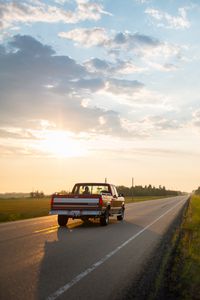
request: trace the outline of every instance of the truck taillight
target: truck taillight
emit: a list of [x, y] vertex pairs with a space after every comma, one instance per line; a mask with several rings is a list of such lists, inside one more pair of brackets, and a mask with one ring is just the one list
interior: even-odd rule
[[51, 198], [51, 208], [53, 205], [54, 199], [54, 195], [52, 195]]
[[102, 196], [100, 196], [99, 201], [99, 206], [103, 206], [103, 203]]

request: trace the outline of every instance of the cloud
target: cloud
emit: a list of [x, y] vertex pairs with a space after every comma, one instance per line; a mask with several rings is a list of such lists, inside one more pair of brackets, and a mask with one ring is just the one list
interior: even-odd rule
[[54, 0], [54, 2], [60, 4], [60, 5], [64, 5], [64, 4], [69, 2], [71, 0]]
[[130, 60], [122, 61], [124, 60], [117, 60], [117, 64], [112, 69], [113, 72], [117, 74], [122, 74], [126, 75], [131, 74], [138, 73], [142, 72], [146, 70], [146, 67], [140, 67], [140, 66], [135, 64]]
[[136, 80], [125, 80], [115, 79], [111, 79], [106, 82], [106, 91], [110, 92], [113, 94], [122, 95], [126, 94], [130, 97], [137, 91], [142, 89], [144, 86], [145, 85], [141, 83]]
[[153, 38], [149, 36], [143, 35], [138, 33], [132, 34], [128, 32], [120, 32], [110, 36], [109, 35], [104, 28], [98, 28], [77, 28], [67, 32], [63, 32], [58, 35], [78, 43], [86, 47], [98, 46], [102, 46], [111, 50], [131, 50], [140, 48], [151, 47], [155, 47], [161, 44], [158, 40]]
[[67, 32], [63, 32], [59, 33], [59, 36], [66, 39], [71, 40], [82, 47], [87, 47], [87, 48], [95, 46], [97, 47], [104, 48], [109, 55], [113, 56], [119, 60], [120, 55], [127, 54], [127, 52], [140, 58], [152, 59], [154, 60], [158, 58], [162, 59], [166, 59], [172, 57], [180, 58], [180, 48], [176, 45], [172, 45], [166, 42], [163, 42], [153, 37], [147, 35], [139, 34], [141, 33], [120, 32], [113, 34], [114, 33], [109, 34], [104, 28], [94, 27], [96, 28], [77, 28]]
[[[66, 55], [58, 55], [53, 48], [40, 42], [31, 36], [21, 35], [15, 35], [8, 44], [0, 45], [0, 88], [1, 92], [0, 103], [0, 142], [7, 148], [1, 148], [4, 154], [15, 152], [29, 155], [31, 151], [30, 147], [41, 138], [39, 132], [45, 130], [61, 130], [77, 135], [84, 133], [92, 137], [103, 137], [108, 136], [124, 138], [142, 138], [150, 136], [160, 131], [173, 129], [178, 126], [174, 120], [166, 116], [158, 119], [152, 117], [144, 118], [145, 111], [152, 112], [161, 109], [166, 112], [167, 98], [148, 90], [144, 84], [137, 80], [129, 80], [117, 75], [129, 63], [121, 60], [109, 61], [93, 58], [82, 65]], [[37, 151], [33, 151], [34, 155], [38, 155]], [[135, 108], [135, 114], [131, 113]]]
[[125, 61], [118, 59], [117, 61], [113, 62], [96, 58], [92, 58], [92, 59], [85, 61], [84, 64], [88, 71], [100, 75], [105, 74], [103, 75], [108, 75], [112, 76], [117, 75], [121, 75], [121, 74], [125, 75], [137, 73], [144, 71], [146, 69], [143, 67], [141, 67], [135, 64], [130, 60], [123, 60]]
[[153, 0], [134, 0], [138, 3], [141, 3], [142, 4], [151, 2]]
[[145, 12], [147, 14], [154, 19], [157, 23], [159, 27], [164, 27], [174, 29], [186, 29], [190, 27], [190, 23], [187, 17], [187, 8], [185, 7], [183, 7], [178, 9], [178, 16], [173, 16], [167, 13], [168, 12], [163, 12], [163, 11], [151, 8], [146, 9]]
[[104, 80], [103, 80], [99, 78], [94, 78], [92, 79], [81, 79], [77, 81], [73, 82], [72, 83], [72, 87], [74, 84], [74, 87], [79, 89], [82, 90], [86, 90], [90, 92], [97, 92], [99, 90], [103, 89], [105, 85]]
[[117, 33], [112, 41], [112, 45], [113, 43], [116, 47], [119, 45], [123, 45], [127, 48], [133, 49], [137, 47], [152, 47], [157, 46], [161, 43], [158, 40], [149, 36], [140, 34], [138, 33], [132, 34], [127, 32], [125, 33], [120, 32], [118, 33]]
[[174, 130], [178, 129], [182, 127], [180, 120], [174, 119], [168, 116], [169, 117], [161, 116], [149, 116], [151, 117], [146, 117], [144, 120], [144, 122], [149, 124], [149, 125], [155, 129], [158, 129], [163, 131], [170, 130]]
[[[75, 132], [86, 132], [124, 136], [132, 134], [123, 128], [120, 114], [116, 111], [97, 107], [93, 101], [95, 94], [106, 89], [106, 85], [109, 81], [109, 93], [116, 93], [123, 89], [133, 91], [143, 85], [136, 81], [129, 81], [96, 77], [96, 74], [90, 73], [86, 68], [67, 56], [62, 56], [56, 55], [55, 51], [49, 46], [41, 43], [32, 37], [26, 36], [16, 35], [7, 46], [1, 46], [0, 57], [0, 76], [1, 80], [0, 84], [1, 94], [0, 102], [1, 110], [0, 112], [1, 128], [18, 128], [18, 130], [6, 131], [0, 131], [4, 136], [16, 138], [23, 138], [19, 130], [30, 129], [41, 129], [41, 120], [46, 120], [54, 128]], [[90, 105], [82, 105], [85, 98], [90, 100]]]
[[4, 138], [8, 139], [9, 138], [13, 139], [34, 140], [39, 139], [29, 130], [19, 128], [11, 128], [7, 129], [3, 128], [0, 128], [0, 138]]
[[41, 1], [30, 2], [28, 1], [21, 2], [9, 1], [8, 2], [0, 1], [0, 17], [1, 19], [0, 24], [0, 28], [4, 29], [12, 27], [17, 24], [24, 23], [32, 23], [36, 22], [55, 23], [59, 22], [68, 23], [77, 23], [81, 21], [90, 20], [96, 21], [100, 19], [103, 14], [111, 15], [109, 13], [103, 10], [103, 6], [99, 3], [91, 2], [84, 0], [76, 0], [76, 7], [74, 11], [58, 7], [55, 5], [48, 5]]
[[59, 33], [59, 37], [64, 38], [75, 41], [77, 43], [84, 45], [84, 47], [86, 47], [99, 46], [105, 43], [108, 39], [105, 29], [94, 27], [96, 28], [88, 29], [84, 28], [74, 29], [68, 32], [61, 32]]
[[88, 70], [88, 71], [97, 73], [98, 72], [106, 73], [107, 72], [110, 70], [111, 66], [112, 63], [108, 62], [108, 61], [97, 58], [93, 58], [89, 60], [84, 63], [84, 64]]
[[0, 84], [2, 91], [8, 88], [7, 86], [17, 89], [22, 89], [23, 87], [26, 89], [50, 84], [54, 86], [61, 85], [63, 79], [67, 78], [68, 80], [82, 76], [87, 74], [85, 68], [78, 64], [72, 59], [67, 56], [56, 56], [54, 50], [50, 46], [44, 45], [30, 36], [15, 35], [9, 45], [10, 50], [6, 53], [6, 48], [1, 52], [0, 56], [2, 80]]
[[178, 67], [176, 64], [172, 63], [163, 63], [165, 64], [154, 62], [150, 62], [148, 63], [149, 67], [150, 67], [156, 70], [167, 72], [175, 71], [179, 68]]
[[54, 54], [55, 54], [55, 52], [52, 48], [51, 46], [44, 45], [35, 39], [30, 36], [25, 36], [17, 35], [13, 37], [12, 42], [11, 40], [9, 44], [14, 50], [19, 50], [20, 48], [20, 53], [21, 51], [22, 55], [26, 55], [42, 57], [44, 56], [48, 57]]
[[200, 127], [200, 109], [198, 109], [194, 112], [193, 113], [192, 117], [193, 115], [193, 124], [198, 127]]

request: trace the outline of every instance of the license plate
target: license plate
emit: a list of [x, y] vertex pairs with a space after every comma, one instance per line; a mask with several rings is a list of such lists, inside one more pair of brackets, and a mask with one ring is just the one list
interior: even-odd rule
[[75, 210], [70, 212], [72, 213], [70, 214], [77, 216], [81, 215], [80, 214], [80, 211]]

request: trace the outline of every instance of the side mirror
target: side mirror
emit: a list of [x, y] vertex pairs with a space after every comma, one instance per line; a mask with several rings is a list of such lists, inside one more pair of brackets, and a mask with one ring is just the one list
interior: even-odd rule
[[120, 192], [119, 197], [124, 197], [124, 195], [125, 194], [121, 193]]

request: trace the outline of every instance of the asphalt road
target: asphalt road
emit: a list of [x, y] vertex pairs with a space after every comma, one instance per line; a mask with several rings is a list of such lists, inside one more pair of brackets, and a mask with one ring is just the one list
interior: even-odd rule
[[66, 228], [58, 228], [56, 217], [52, 216], [0, 224], [0, 256], [1, 260], [0, 277], [0, 299], [4, 300], [19, 299], [46, 299], [50, 300], [57, 299], [75, 300], [80, 299], [86, 300], [95, 299], [115, 299], [120, 296], [137, 276], [155, 248], [187, 200], [188, 196], [170, 198], [136, 203], [126, 205], [125, 220], [122, 222], [110, 217], [110, 224], [104, 227], [100, 226], [98, 221], [92, 221], [89, 225], [78, 220], [70, 221]]

